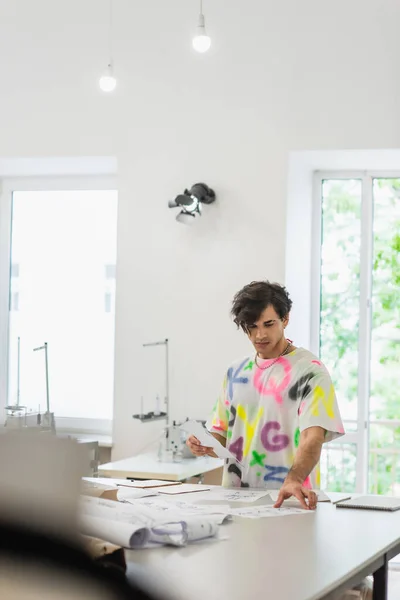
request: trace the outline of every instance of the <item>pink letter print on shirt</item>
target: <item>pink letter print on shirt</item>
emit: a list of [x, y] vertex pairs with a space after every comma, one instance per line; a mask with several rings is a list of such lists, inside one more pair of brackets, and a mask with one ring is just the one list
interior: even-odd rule
[[243, 436], [240, 436], [237, 440], [229, 445], [229, 451], [236, 456], [236, 457], [239, 463], [243, 460], [243, 447], [244, 441]]
[[289, 384], [291, 379], [291, 367], [290, 362], [286, 359], [282, 357], [277, 361], [276, 366], [281, 365], [284, 371], [284, 375], [282, 380], [278, 385], [275, 376], [269, 376], [265, 385], [262, 378], [264, 370], [259, 368], [256, 371], [254, 378], [254, 385], [261, 395], [270, 395], [274, 397], [277, 404], [282, 404], [283, 400], [282, 395]]
[[261, 431], [261, 441], [265, 449], [270, 452], [277, 452], [282, 450], [286, 448], [289, 444], [289, 437], [285, 434], [275, 434], [270, 437], [270, 432], [274, 430], [280, 431], [281, 425], [276, 421], [271, 421], [266, 423], [263, 427]]

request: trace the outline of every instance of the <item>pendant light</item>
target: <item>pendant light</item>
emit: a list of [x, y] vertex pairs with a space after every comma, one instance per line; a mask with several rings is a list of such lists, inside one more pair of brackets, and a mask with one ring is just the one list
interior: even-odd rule
[[193, 39], [193, 47], [197, 52], [201, 53], [205, 53], [210, 49], [211, 45], [211, 38], [207, 35], [205, 25], [205, 18], [203, 12], [203, 2], [204, 1], [200, 0], [200, 11], [196, 33]]
[[108, 62], [107, 67], [105, 71], [99, 80], [99, 86], [102, 91], [108, 93], [112, 92], [116, 89], [117, 81], [115, 77], [114, 78], [113, 67], [112, 30], [113, 16], [113, 0], [109, 0], [109, 19], [108, 42]]

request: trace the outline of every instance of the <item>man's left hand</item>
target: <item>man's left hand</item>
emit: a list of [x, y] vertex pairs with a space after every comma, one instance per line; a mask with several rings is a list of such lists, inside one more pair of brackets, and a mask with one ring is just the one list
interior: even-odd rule
[[[284, 482], [280, 490], [277, 501], [274, 506], [274, 508], [280, 508], [285, 500], [293, 496], [298, 499], [300, 503], [302, 508], [308, 510], [312, 510], [316, 509], [317, 505], [317, 496], [315, 492], [306, 488], [298, 482]], [[307, 505], [306, 499], [309, 503]]]

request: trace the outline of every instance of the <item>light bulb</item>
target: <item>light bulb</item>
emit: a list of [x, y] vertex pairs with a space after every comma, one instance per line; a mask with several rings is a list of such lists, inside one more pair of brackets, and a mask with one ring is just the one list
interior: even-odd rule
[[210, 49], [211, 45], [211, 38], [207, 35], [205, 27], [205, 19], [202, 13], [199, 16], [199, 20], [197, 28], [196, 34], [193, 39], [192, 44], [193, 42], [193, 47], [197, 52], [201, 53], [205, 53]]
[[200, 53], [204, 53], [208, 51], [210, 49], [211, 45], [211, 39], [209, 36], [202, 34], [204, 35], [196, 35], [193, 39], [193, 47], [196, 51]]
[[102, 91], [107, 92], [113, 92], [116, 87], [117, 83], [116, 79], [113, 75], [113, 71], [112, 66], [113, 65], [109, 64], [105, 73], [100, 77], [99, 82], [99, 86]]
[[105, 75], [100, 78], [99, 83], [100, 89], [105, 92], [111, 92], [115, 89], [116, 85], [116, 80], [114, 77]]

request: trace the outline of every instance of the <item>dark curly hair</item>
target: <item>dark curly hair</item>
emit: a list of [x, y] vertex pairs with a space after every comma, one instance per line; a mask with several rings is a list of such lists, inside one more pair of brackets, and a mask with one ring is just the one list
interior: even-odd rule
[[268, 281], [255, 281], [245, 286], [234, 296], [231, 313], [234, 321], [238, 328], [241, 327], [246, 334], [250, 326], [254, 324], [259, 318], [263, 311], [271, 304], [281, 320], [290, 313], [292, 302], [285, 287], [277, 283], [271, 283]]

